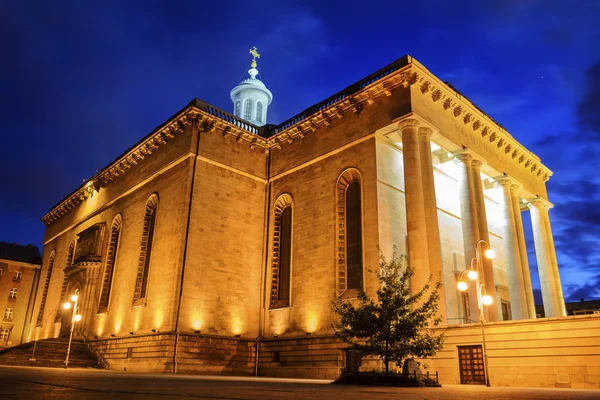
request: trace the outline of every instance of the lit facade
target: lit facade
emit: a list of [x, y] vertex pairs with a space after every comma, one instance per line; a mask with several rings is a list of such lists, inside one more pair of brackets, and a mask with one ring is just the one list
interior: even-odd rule
[[38, 285], [41, 267], [41, 260], [39, 249], [32, 245], [25, 246], [14, 243], [0, 242], [0, 348], [15, 346], [27, 341], [27, 333], [30, 329], [33, 304]]
[[496, 250], [497, 258], [485, 261], [480, 271], [486, 290], [496, 302], [485, 311], [488, 322], [536, 317], [521, 212], [531, 212], [536, 252], [546, 317], [566, 315], [549, 218], [545, 183], [553, 173], [486, 114], [408, 55], [279, 125], [259, 127], [196, 99], [58, 204], [42, 219], [46, 225], [41, 279], [49, 283], [37, 296], [30, 339], [56, 337], [66, 330], [60, 304], [74, 289], [79, 289], [82, 318], [76, 330], [97, 345], [114, 369], [278, 375], [333, 378], [344, 365], [344, 346], [333, 337], [331, 303], [337, 297], [353, 299], [361, 286], [370, 296], [376, 293], [379, 250], [388, 257], [395, 245], [417, 270], [413, 282], [415, 289], [427, 283], [430, 275], [444, 282], [440, 311], [445, 323], [455, 325], [477, 320], [476, 294], [456, 291], [457, 273], [471, 266], [476, 243], [483, 238]]

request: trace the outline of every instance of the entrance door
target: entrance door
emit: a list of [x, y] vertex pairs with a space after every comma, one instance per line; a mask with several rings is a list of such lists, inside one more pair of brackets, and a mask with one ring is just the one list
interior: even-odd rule
[[485, 384], [484, 361], [482, 347], [481, 345], [476, 345], [472, 346], [458, 346], [460, 369], [461, 384]]

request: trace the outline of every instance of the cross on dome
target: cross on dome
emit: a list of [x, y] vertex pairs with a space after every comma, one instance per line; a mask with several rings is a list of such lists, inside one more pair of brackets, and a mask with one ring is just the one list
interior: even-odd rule
[[262, 126], [266, 123], [267, 109], [271, 102], [273, 97], [271, 92], [269, 91], [261, 80], [257, 78], [258, 73], [256, 60], [260, 58], [257, 48], [254, 47], [248, 51], [252, 56], [251, 67], [248, 71], [250, 78], [245, 79], [230, 92], [231, 99], [234, 104], [234, 115], [258, 126]]

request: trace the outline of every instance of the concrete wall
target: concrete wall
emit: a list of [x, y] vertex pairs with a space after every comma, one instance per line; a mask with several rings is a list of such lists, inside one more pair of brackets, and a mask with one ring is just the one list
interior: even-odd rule
[[[492, 386], [517, 386], [581, 388], [600, 388], [600, 315], [584, 315], [578, 316], [518, 321], [506, 321], [487, 324], [485, 326], [490, 382]], [[481, 324], [466, 324], [447, 328], [444, 349], [431, 359], [422, 360], [433, 373], [439, 371], [441, 384], [460, 384], [458, 346], [482, 344]]]

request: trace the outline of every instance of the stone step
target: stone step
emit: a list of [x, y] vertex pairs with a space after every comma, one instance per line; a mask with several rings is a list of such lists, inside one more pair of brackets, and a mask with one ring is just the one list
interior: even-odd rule
[[[29, 366], [52, 367], [64, 367], [64, 362], [66, 357], [68, 342], [66, 341], [54, 339], [38, 340], [35, 351], [35, 361], [30, 360], [33, 354], [33, 342], [28, 343], [0, 350], [0, 365], [14, 365]], [[71, 351], [69, 355], [69, 366], [80, 368], [99, 368], [99, 364], [97, 359], [84, 343], [75, 341], [71, 345]]]

